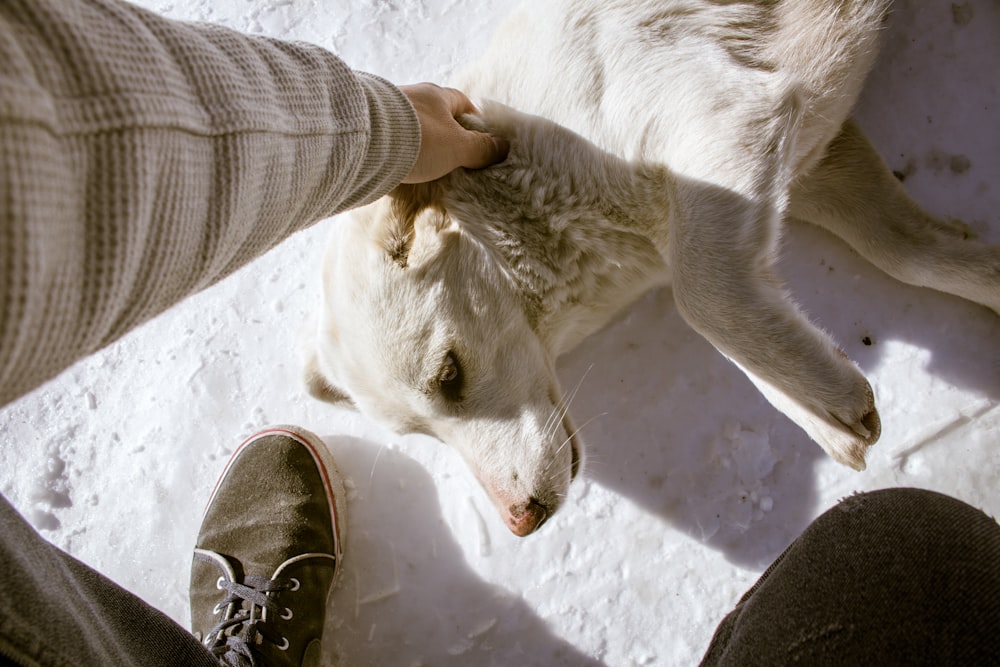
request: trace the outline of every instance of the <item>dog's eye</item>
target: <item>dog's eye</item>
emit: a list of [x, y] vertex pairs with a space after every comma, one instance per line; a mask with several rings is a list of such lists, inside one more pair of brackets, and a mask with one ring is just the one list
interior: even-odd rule
[[461, 393], [463, 376], [461, 368], [453, 353], [449, 352], [445, 358], [438, 375], [438, 385], [445, 398], [453, 402], [459, 402], [462, 398]]

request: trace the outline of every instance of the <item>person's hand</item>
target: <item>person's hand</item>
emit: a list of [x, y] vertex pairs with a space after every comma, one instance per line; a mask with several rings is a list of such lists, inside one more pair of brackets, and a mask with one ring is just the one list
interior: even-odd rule
[[459, 167], [478, 169], [500, 162], [506, 158], [509, 146], [505, 140], [488, 134], [465, 129], [455, 120], [458, 115], [476, 112], [476, 108], [470, 100], [458, 90], [440, 87], [429, 82], [412, 85], [400, 86], [400, 90], [407, 96], [417, 113], [421, 129], [421, 144], [417, 160], [403, 183], [420, 183], [437, 179]]

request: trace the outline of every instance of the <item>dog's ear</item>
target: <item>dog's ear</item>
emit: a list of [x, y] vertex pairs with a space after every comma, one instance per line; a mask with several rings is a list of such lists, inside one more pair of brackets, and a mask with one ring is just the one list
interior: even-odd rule
[[413, 184], [403, 184], [396, 187], [388, 196], [389, 208], [384, 224], [376, 232], [376, 240], [400, 267], [405, 268], [409, 265], [410, 255], [415, 240], [418, 217], [422, 224], [429, 223], [433, 231], [441, 231], [448, 223], [442, 203], [443, 179], [429, 183]]
[[342, 407], [357, 409], [350, 397], [340, 389], [334, 386], [326, 376], [320, 370], [316, 353], [312, 351], [307, 356], [304, 367], [304, 378], [309, 394], [318, 399]]

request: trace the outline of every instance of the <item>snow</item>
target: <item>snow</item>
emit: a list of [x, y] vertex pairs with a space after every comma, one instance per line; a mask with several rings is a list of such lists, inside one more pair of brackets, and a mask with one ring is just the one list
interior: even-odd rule
[[[588, 445], [587, 473], [575, 483], [568, 504], [539, 533], [523, 539], [511, 536], [458, 456], [430, 438], [392, 435], [357, 414], [309, 399], [299, 378], [298, 337], [314, 309], [320, 252], [333, 220], [319, 224], [217, 286], [188, 300], [0, 412], [0, 489], [45, 536], [186, 625], [188, 568], [205, 501], [230, 452], [243, 438], [268, 423], [297, 423], [323, 435], [349, 483], [349, 526], [344, 578], [330, 601], [328, 656], [350, 665], [689, 665], [698, 661], [720, 619], [774, 557], [819, 513], [853, 491], [904, 485], [940, 490], [1000, 515], [1000, 317], [970, 303], [893, 282], [826, 233], [800, 225], [790, 228], [781, 269], [805, 309], [837, 338], [870, 378], [880, 407], [884, 433], [861, 474], [834, 463], [761, 397], [743, 375], [681, 321], [668, 290], [652, 292], [558, 364], [565, 387], [581, 386], [571, 409]], [[886, 31], [884, 53], [866, 89], [856, 117], [914, 197], [936, 215], [964, 220], [983, 238], [1000, 243], [1000, 131], [1000, 5], [990, 0], [953, 3], [898, 1]], [[313, 42], [339, 52], [352, 65], [399, 82], [445, 81], [484, 48], [492, 28], [512, 5], [500, 0], [143, 0], [143, 4], [173, 18], [214, 21], [244, 31]]]

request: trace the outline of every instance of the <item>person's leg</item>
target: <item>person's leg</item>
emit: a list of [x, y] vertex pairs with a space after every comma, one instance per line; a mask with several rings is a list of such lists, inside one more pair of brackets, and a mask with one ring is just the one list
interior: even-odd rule
[[275, 667], [318, 664], [326, 613], [326, 601], [341, 566], [345, 502], [342, 481], [323, 441], [305, 430], [292, 427], [274, 427], [249, 438], [235, 451], [210, 498], [196, 545], [191, 575], [191, 614], [193, 631], [226, 666], [262, 664]]
[[851, 496], [818, 518], [768, 569], [719, 625], [701, 664], [706, 665], [782, 665], [795, 663], [813, 665], [893, 664], [974, 665], [996, 664], [1000, 655], [1000, 527], [993, 519], [960, 501], [928, 490], [891, 489]]
[[312, 664], [317, 661], [328, 596], [342, 559], [344, 495], [341, 479], [322, 440], [304, 430], [279, 426], [253, 436], [236, 450], [211, 496], [195, 551], [191, 582], [191, 607], [194, 636], [152, 607], [46, 541], [0, 496], [0, 664], [71, 667], [160, 666], [210, 667], [259, 664], [262, 655], [270, 666]]
[[190, 665], [194, 667], [218, 667], [218, 662], [192, 635], [163, 614], [42, 538], [4, 498], [0, 497], [0, 664], [89, 667]]

